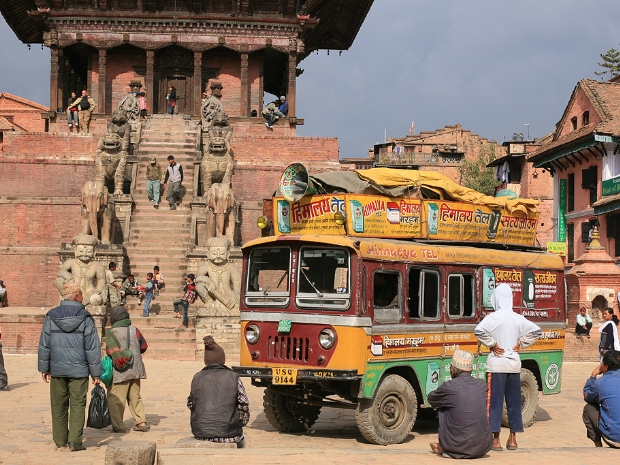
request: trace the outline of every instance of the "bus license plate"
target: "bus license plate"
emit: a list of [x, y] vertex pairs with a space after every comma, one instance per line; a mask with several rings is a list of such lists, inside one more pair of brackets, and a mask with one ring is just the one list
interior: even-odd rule
[[294, 385], [296, 384], [298, 368], [293, 368], [273, 367], [272, 370], [272, 383], [275, 385]]

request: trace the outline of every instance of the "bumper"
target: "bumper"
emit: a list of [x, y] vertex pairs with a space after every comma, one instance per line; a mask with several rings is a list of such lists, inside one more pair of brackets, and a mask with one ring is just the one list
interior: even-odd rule
[[[356, 370], [336, 370], [314, 369], [298, 369], [297, 376], [297, 382], [326, 381], [352, 381], [360, 378], [359, 377]], [[259, 379], [266, 381], [271, 381], [272, 377], [272, 368], [258, 367], [238, 367], [233, 366], [232, 369], [241, 377], [247, 377]]]

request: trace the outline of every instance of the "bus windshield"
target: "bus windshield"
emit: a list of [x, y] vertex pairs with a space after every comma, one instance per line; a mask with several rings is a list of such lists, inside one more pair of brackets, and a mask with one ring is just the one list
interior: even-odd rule
[[247, 306], [288, 306], [290, 297], [290, 289], [289, 284], [290, 278], [291, 249], [288, 247], [258, 248], [252, 251], [249, 257], [248, 271], [246, 289], [245, 301]]
[[342, 248], [302, 247], [300, 251], [299, 270], [298, 277], [296, 303], [299, 308], [348, 309], [350, 302], [350, 267], [349, 252]]

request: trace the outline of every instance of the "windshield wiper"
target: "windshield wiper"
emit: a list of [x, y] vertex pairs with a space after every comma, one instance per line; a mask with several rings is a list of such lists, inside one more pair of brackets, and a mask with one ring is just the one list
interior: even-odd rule
[[[277, 284], [276, 283], [275, 288], [278, 288], [284, 279], [288, 274], [288, 270], [285, 270], [282, 276], [279, 280]], [[264, 295], [267, 295], [268, 291], [272, 289], [275, 286], [271, 285], [273, 286], [270, 286], [266, 289], [263, 292]]]
[[300, 270], [303, 275], [307, 281], [312, 287], [315, 291], [318, 297], [322, 298], [323, 296], [323, 294], [315, 287], [314, 283], [311, 282], [307, 276], [303, 268], [301, 267], [300, 266]]

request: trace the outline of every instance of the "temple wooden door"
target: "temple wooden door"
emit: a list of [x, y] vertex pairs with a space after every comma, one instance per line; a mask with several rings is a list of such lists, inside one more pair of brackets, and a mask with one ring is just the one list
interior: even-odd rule
[[[185, 76], [174, 76], [168, 78], [168, 84], [172, 84], [176, 88], [177, 104], [177, 113], [181, 114], [185, 113], [187, 101], [187, 80]], [[166, 87], [167, 90], [167, 84]]]

